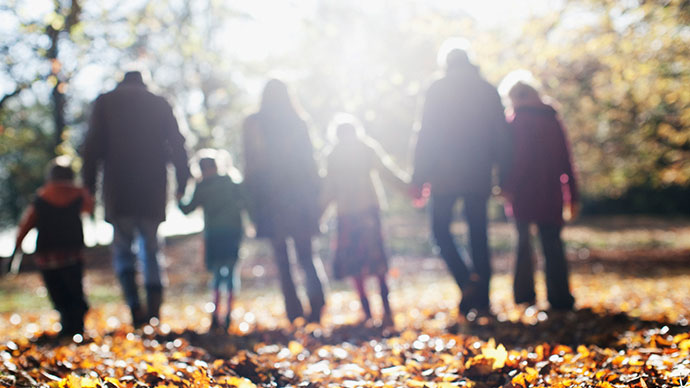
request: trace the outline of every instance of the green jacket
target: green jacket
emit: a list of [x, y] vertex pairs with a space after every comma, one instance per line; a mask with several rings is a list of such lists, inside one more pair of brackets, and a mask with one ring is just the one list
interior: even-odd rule
[[216, 175], [202, 180], [197, 184], [191, 199], [187, 204], [180, 202], [179, 205], [183, 213], [188, 214], [200, 206], [203, 207], [205, 227], [206, 230], [222, 228], [223, 229], [230, 229], [242, 232], [241, 210], [245, 208], [245, 201], [241, 186], [233, 181], [228, 175]]

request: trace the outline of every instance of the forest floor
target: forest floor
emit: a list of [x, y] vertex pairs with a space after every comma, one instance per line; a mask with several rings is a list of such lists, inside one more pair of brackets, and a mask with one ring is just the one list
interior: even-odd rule
[[[495, 274], [491, 290], [493, 317], [468, 321], [456, 315], [460, 294], [441, 261], [432, 253], [425, 219], [390, 219], [385, 223], [391, 255], [390, 287], [395, 326], [383, 328], [377, 320], [362, 325], [358, 299], [347, 282], [330, 282], [326, 312], [321, 325], [298, 323], [292, 325], [286, 320], [269, 248], [263, 243], [250, 240], [244, 246], [237, 270], [243, 283], [232, 313], [232, 324], [228, 336], [209, 333], [207, 276], [201, 258], [201, 238], [197, 235], [169, 238], [165, 251], [168, 261], [169, 284], [160, 326], [130, 333], [127, 312], [111, 270], [107, 247], [92, 248], [87, 253], [86, 291], [92, 308], [87, 316], [85, 336], [60, 342], [51, 335], [59, 329], [58, 315], [51, 310], [38, 274], [31, 270], [30, 259], [17, 277], [3, 277], [0, 289], [0, 386], [108, 387], [183, 386], [251, 387], [255, 386], [350, 387], [560, 386], [641, 387], [684, 386], [690, 379], [690, 220], [667, 220], [622, 217], [584, 219], [564, 231], [571, 271], [571, 287], [576, 300], [576, 311], [565, 313], [548, 311], [543, 277], [537, 276], [538, 305], [534, 309], [513, 304], [510, 274], [513, 261], [514, 231], [510, 224], [493, 223], [490, 233]], [[328, 268], [328, 237], [315, 243]], [[371, 283], [373, 314], [379, 315], [382, 308]], [[455, 226], [460, 241], [464, 241], [464, 225]]]

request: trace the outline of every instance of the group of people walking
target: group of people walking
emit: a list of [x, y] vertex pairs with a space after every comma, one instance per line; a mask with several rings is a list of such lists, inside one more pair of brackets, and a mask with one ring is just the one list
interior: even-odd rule
[[[49, 168], [46, 185], [42, 187], [22, 220], [17, 238], [17, 248], [32, 227], [38, 228], [37, 254], [48, 292], [61, 317], [64, 335], [83, 332], [83, 318], [87, 308], [81, 281], [83, 240], [79, 212], [92, 212], [99, 171], [103, 174], [102, 189], [107, 221], [114, 225], [113, 263], [136, 328], [159, 317], [165, 281], [157, 234], [158, 225], [164, 220], [167, 194], [167, 165], [172, 162], [177, 180], [174, 189], [181, 210], [186, 214], [202, 206], [205, 220], [205, 257], [207, 268], [213, 273], [214, 305], [212, 328], [228, 330], [233, 296], [233, 274], [243, 233], [241, 212], [246, 210], [255, 226], [256, 237], [270, 240], [289, 321], [302, 317], [309, 322], [319, 322], [325, 305], [323, 266], [313, 255], [312, 238], [319, 233], [320, 218], [331, 203], [337, 207], [337, 238], [333, 261], [335, 278], [352, 277], [366, 319], [373, 317], [363, 283], [368, 276], [377, 278], [384, 307], [382, 322], [388, 325], [394, 323], [386, 279], [388, 267], [381, 226], [377, 177], [417, 200], [430, 197], [433, 236], [462, 294], [459, 310], [461, 315], [489, 313], [490, 253], [487, 234], [487, 201], [492, 193], [494, 171], [498, 170], [508, 212], [515, 218], [519, 237], [514, 291], [516, 303], [535, 304], [530, 224], [537, 224], [546, 260], [548, 299], [553, 309], [573, 309], [574, 300], [569, 290], [567, 265], [560, 236], [563, 204], [576, 204], [578, 194], [566, 137], [555, 110], [543, 102], [535, 88], [520, 81], [507, 93], [512, 111], [507, 118], [497, 89], [485, 81], [464, 50], [454, 48], [446, 58], [446, 75], [432, 84], [427, 93], [415, 151], [414, 170], [411, 177], [394, 166], [378, 144], [368, 137], [356, 117], [342, 115], [334, 120], [329, 130], [333, 144], [325, 160], [325, 173], [318, 171], [307, 123], [290, 96], [286, 83], [271, 79], [264, 89], [259, 110], [245, 119], [243, 131], [244, 181], [238, 183], [222, 172], [211, 152], [197, 158], [201, 175], [191, 196], [184, 196], [190, 174], [188, 156], [170, 104], [148, 91], [139, 72], [128, 72], [119, 86], [95, 100], [83, 151], [83, 189], [76, 185], [71, 167], [59, 158]], [[461, 199], [469, 229], [470, 261], [457, 247], [450, 229], [455, 205]], [[298, 297], [291, 269], [288, 245], [290, 239], [305, 278], [308, 312]], [[136, 273], [137, 256], [142, 264], [146, 304], [140, 301]], [[221, 303], [222, 289], [227, 289], [226, 303]]]

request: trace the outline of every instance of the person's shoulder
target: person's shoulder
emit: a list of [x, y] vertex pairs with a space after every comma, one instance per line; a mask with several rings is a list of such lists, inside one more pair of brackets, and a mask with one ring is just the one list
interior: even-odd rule
[[481, 88], [481, 89], [486, 96], [488, 96], [492, 98], [496, 98], [500, 100], [500, 95], [496, 86], [489, 81], [485, 79], [486, 78], [480, 76], [477, 80], [478, 83]]
[[444, 76], [444, 77], [437, 78], [432, 81], [429, 85], [428, 89], [427, 90], [427, 94], [431, 94], [436, 93], [440, 90], [448, 87], [451, 81], [450, 82], [449, 78]]

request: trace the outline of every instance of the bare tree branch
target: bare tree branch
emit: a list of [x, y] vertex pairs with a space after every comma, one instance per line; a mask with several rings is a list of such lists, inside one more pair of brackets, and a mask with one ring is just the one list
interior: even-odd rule
[[27, 85], [21, 84], [20, 84], [15, 87], [15, 90], [9, 93], [4, 95], [0, 100], [0, 112], [3, 108], [5, 103], [12, 98], [16, 96], [23, 90], [27, 87]]

